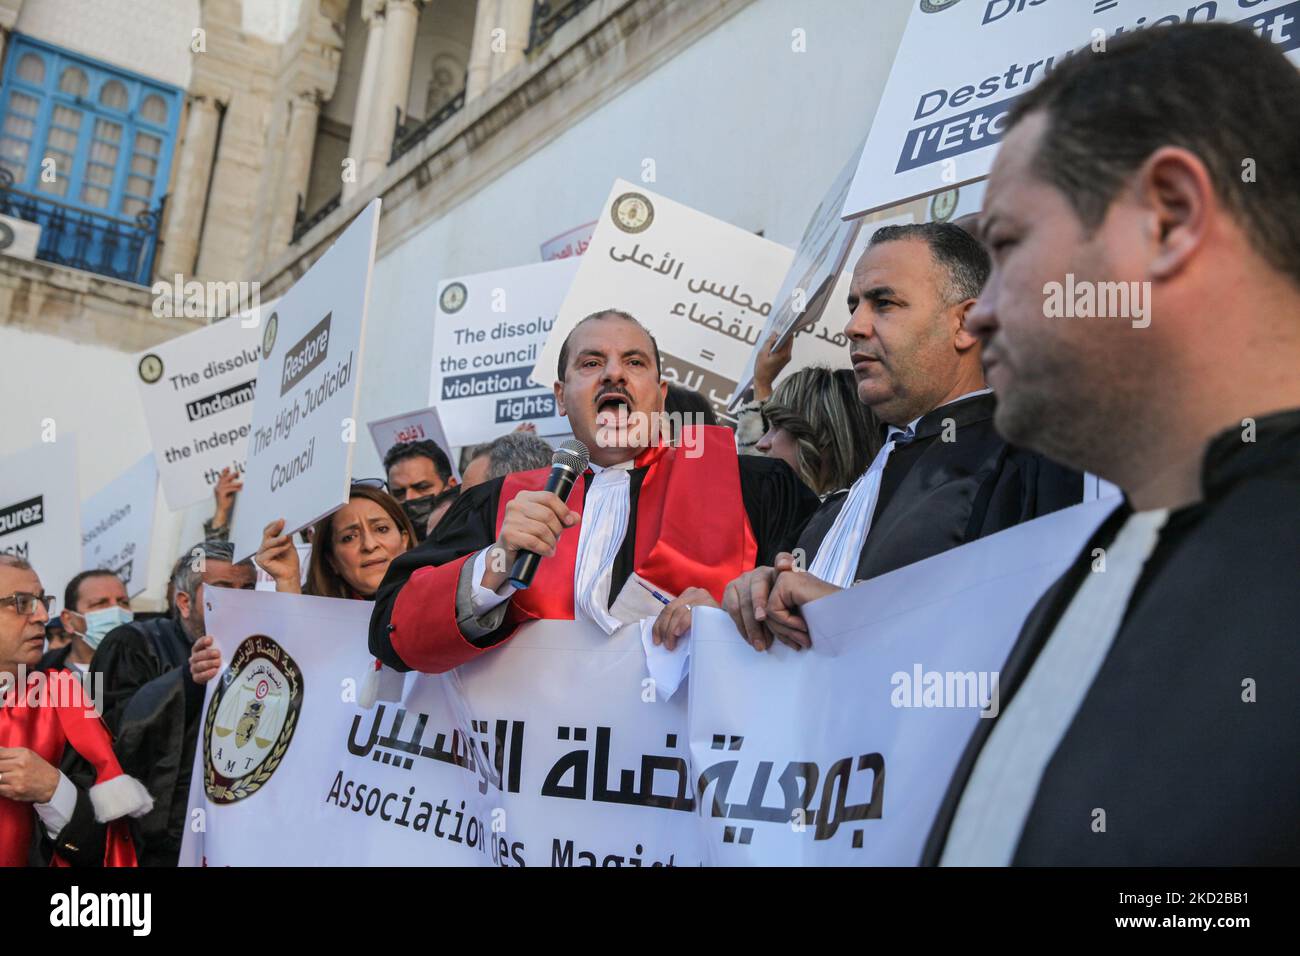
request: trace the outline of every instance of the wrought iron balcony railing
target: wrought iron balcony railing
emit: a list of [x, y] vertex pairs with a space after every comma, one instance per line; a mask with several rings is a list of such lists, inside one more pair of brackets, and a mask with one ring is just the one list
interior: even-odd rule
[[565, 24], [590, 4], [593, 0], [560, 0], [560, 2], [548, 2], [548, 0], [534, 0], [533, 14], [530, 29], [529, 43], [525, 52], [531, 52], [544, 43]]
[[341, 202], [341, 190], [308, 217], [305, 212], [305, 208], [302, 194], [298, 194], [294, 226], [291, 240], [291, 244], [296, 244], [302, 236], [340, 206]]
[[412, 149], [435, 129], [446, 122], [465, 105], [465, 89], [463, 84], [461, 90], [449, 101], [427, 119], [416, 124], [404, 123], [400, 106], [396, 111], [396, 117], [393, 141], [389, 164], [393, 163], [401, 156]]
[[38, 259], [146, 286], [151, 283], [166, 195], [161, 198], [156, 208], [139, 213], [132, 221], [72, 206], [43, 195], [25, 192], [12, 187], [12, 173], [0, 167], [0, 213], [40, 225], [41, 233], [36, 255]]

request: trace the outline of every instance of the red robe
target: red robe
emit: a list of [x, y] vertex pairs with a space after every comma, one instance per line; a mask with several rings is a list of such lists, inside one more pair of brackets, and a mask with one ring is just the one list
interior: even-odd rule
[[[688, 455], [683, 447], [659, 446], [637, 456], [635, 467], [649, 467], [639, 493], [635, 529], [635, 573], [661, 590], [675, 595], [690, 587], [703, 587], [718, 601], [726, 584], [754, 565], [758, 547], [743, 501], [733, 434], [723, 427], [703, 427], [702, 454]], [[390, 618], [392, 646], [407, 665], [425, 672], [446, 672], [506, 642], [502, 640], [483, 648], [464, 637], [456, 620], [455, 596], [462, 567], [475, 556], [468, 554], [442, 564], [415, 569], [396, 596]], [[579, 536], [574, 529], [560, 536], [556, 555], [540, 562], [530, 588], [515, 592], [506, 615], [507, 634], [524, 621], [539, 619], [574, 620], [573, 583]], [[507, 475], [498, 500], [502, 505], [523, 490], [541, 490], [546, 484], [549, 468]], [[578, 482], [566, 503], [581, 514], [585, 484]], [[498, 535], [506, 508], [497, 507], [496, 528]]]
[[[28, 674], [23, 695], [11, 688], [0, 707], [0, 747], [29, 749], [58, 769], [67, 747], [71, 747], [96, 769], [96, 783], [89, 793], [99, 822], [108, 821], [104, 862], [105, 866], [136, 866], [136, 854], [124, 816], [146, 813], [153, 803], [141, 783], [124, 774], [112, 750], [112, 739], [84, 692], [79, 677], [69, 671], [55, 670]], [[26, 866], [34, 829], [40, 823], [33, 805], [0, 797], [0, 866]], [[68, 865], [56, 853], [52, 865]]]

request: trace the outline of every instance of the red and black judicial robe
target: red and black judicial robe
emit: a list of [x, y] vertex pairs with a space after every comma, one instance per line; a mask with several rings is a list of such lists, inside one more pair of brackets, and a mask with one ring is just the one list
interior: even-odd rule
[[[639, 454], [630, 473], [630, 523], [613, 566], [609, 599], [611, 605], [633, 572], [666, 593], [675, 595], [690, 587], [703, 587], [719, 600], [726, 583], [759, 564], [771, 564], [776, 554], [791, 547], [799, 530], [819, 501], [783, 461], [736, 454], [733, 433], [722, 427], [702, 426], [702, 454], [692, 455], [683, 447], [659, 446]], [[562, 533], [556, 555], [541, 561], [530, 588], [515, 592], [500, 628], [474, 640], [463, 634], [457, 622], [456, 595], [463, 564], [494, 543], [505, 514], [502, 505], [522, 490], [542, 490], [551, 470], [537, 469], [486, 482], [463, 493], [426, 542], [394, 561], [377, 593], [370, 633], [370, 652], [393, 669], [445, 672], [506, 641], [521, 622], [538, 619], [574, 620], [574, 576], [581, 523]], [[590, 470], [570, 493], [567, 505], [581, 514]]]
[[138, 861], [125, 816], [145, 813], [152, 805], [141, 783], [124, 774], [114, 755], [110, 735], [83, 692], [79, 678], [68, 671], [54, 670], [29, 674], [25, 687], [9, 689], [0, 708], [0, 747], [29, 749], [55, 768], [65, 763], [65, 756], [79, 756], [93, 772], [93, 785], [86, 786], [70, 775], [78, 790], [73, 817], [65, 824], [51, 848], [43, 837], [34, 805], [0, 797], [0, 866], [25, 866], [36, 857], [57, 866], [80, 865], [135, 866]]

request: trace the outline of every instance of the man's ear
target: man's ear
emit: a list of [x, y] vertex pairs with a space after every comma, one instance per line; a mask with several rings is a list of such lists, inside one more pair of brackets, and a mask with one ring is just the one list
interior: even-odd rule
[[562, 417], [567, 417], [567, 413], [564, 402], [564, 382], [557, 380], [554, 384], [553, 388], [558, 410], [558, 414]]
[[954, 307], [956, 312], [957, 326], [954, 342], [955, 346], [959, 352], [965, 352], [979, 344], [979, 339], [967, 328], [967, 318], [977, 300], [972, 298], [964, 301]]
[[1168, 279], [1178, 274], [1204, 245], [1211, 221], [1221, 208], [1208, 172], [1203, 162], [1189, 150], [1180, 147], [1166, 146], [1157, 150], [1144, 162], [1135, 179], [1136, 199], [1154, 222], [1153, 251], [1149, 269], [1153, 279]]
[[191, 609], [190, 596], [183, 591], [178, 590], [175, 595], [174, 599], [176, 607], [180, 615], [183, 620], [189, 620]]
[[65, 631], [72, 633], [75, 629], [70, 622], [75, 612], [65, 608], [60, 612], [59, 617]]

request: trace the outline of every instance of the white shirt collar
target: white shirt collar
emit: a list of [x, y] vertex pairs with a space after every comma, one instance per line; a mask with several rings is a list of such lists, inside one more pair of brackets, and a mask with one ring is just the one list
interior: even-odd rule
[[593, 473], [597, 475], [608, 469], [620, 469], [631, 470], [634, 466], [635, 458], [609, 466], [603, 466], [593, 462], [589, 462], [589, 466]]

